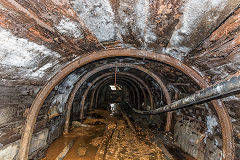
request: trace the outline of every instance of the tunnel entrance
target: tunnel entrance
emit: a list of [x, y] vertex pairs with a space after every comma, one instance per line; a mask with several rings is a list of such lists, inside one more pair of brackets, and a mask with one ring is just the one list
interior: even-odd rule
[[[62, 133], [69, 134], [69, 126], [75, 121], [82, 123], [88, 118], [90, 111], [98, 109], [104, 109], [110, 111], [107, 107], [114, 103], [120, 103], [124, 102], [133, 108], [146, 111], [156, 109], [195, 92], [203, 88], [209, 86], [197, 72], [171, 57], [166, 55], [136, 50], [122, 49], [120, 50], [112, 50], [99, 52], [84, 56], [68, 65], [60, 72], [53, 77], [38, 94], [30, 110], [21, 143], [19, 155], [24, 157], [28, 156], [28, 151], [34, 124], [36, 120], [39, 111], [44, 112], [49, 110], [49, 119], [48, 124], [49, 128], [48, 139], [48, 145], [52, 144]], [[200, 158], [206, 156], [221, 157], [223, 153], [227, 157], [232, 157], [232, 137], [231, 126], [228, 115], [221, 101], [213, 101], [195, 105], [190, 108], [156, 115], [150, 115], [144, 116], [127, 110], [127, 115], [131, 121], [136, 126], [140, 126], [144, 131], [149, 131], [151, 138], [151, 142], [167, 139], [166, 137], [173, 137], [174, 144], [190, 155], [195, 158]], [[110, 85], [114, 84], [116, 66], [119, 69], [118, 80], [121, 89], [116, 92], [112, 92]], [[217, 137], [219, 144], [210, 146], [214, 137]], [[166, 133], [172, 136], [161, 136], [160, 133]], [[214, 148], [218, 152], [211, 152]], [[213, 135], [212, 129], [216, 129]], [[124, 123], [128, 124], [126, 120]], [[191, 146], [185, 144], [192, 144]], [[50, 107], [46, 103], [50, 104]]]

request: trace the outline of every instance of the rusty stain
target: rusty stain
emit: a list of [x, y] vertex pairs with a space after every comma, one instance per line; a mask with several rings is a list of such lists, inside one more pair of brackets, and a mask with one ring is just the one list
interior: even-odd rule
[[16, 1], [12, 0], [7, 0], [10, 4], [20, 11], [24, 13], [28, 16], [36, 21], [39, 25], [52, 32], [55, 32], [55, 30], [46, 23], [39, 19], [33, 12], [29, 11], [29, 9], [26, 9], [18, 3]]
[[240, 43], [239, 30], [240, 23], [239, 19], [240, 13], [240, 9], [237, 9], [221, 26], [210, 35], [210, 37], [203, 41], [201, 45], [195, 50], [193, 52], [188, 58], [185, 63], [196, 66], [209, 81], [211, 83], [222, 80], [230, 75], [235, 73], [239, 70], [237, 66], [238, 66], [239, 60], [238, 56], [239, 54], [239, 45]]
[[215, 41], [227, 36], [229, 36], [229, 32], [230, 33], [239, 28], [240, 24], [240, 9], [238, 9], [231, 18], [227, 19], [228, 20], [215, 31], [212, 33], [209, 39], [211, 40], [209, 41]]
[[[81, 21], [76, 15], [75, 12], [74, 16], [67, 13], [60, 12], [66, 9], [64, 6], [60, 6], [50, 7], [55, 5], [51, 2], [53, 1], [46, 0], [46, 2], [40, 6], [37, 2], [33, 1], [17, 1], [12, 0], [6, 1], [0, 0], [1, 4], [8, 10], [11, 10], [11, 12], [4, 11], [6, 10], [1, 11], [1, 18], [0, 25], [4, 28], [10, 29], [15, 36], [26, 38], [38, 44], [44, 44], [48, 47], [55, 51], [56, 51], [64, 56], [69, 57], [69, 60], [71, 60], [71, 55], [77, 55], [96, 50], [104, 48], [97, 40], [95, 36], [90, 32], [88, 30]], [[77, 41], [73, 41], [70, 37], [65, 36], [65, 37], [58, 33], [53, 26], [57, 24], [63, 16], [68, 17], [73, 21], [77, 22], [81, 25], [84, 32], [84, 38]], [[57, 38], [64, 41], [57, 42], [53, 40]], [[28, 10], [22, 6], [29, 6]], [[48, 14], [44, 14], [49, 10]], [[69, 7], [67, 10], [69, 11]]]
[[[33, 35], [37, 36], [35, 37], [39, 37], [44, 41], [45, 41], [49, 43], [53, 43], [54, 41], [51, 39], [47, 38], [43, 36], [42, 36], [40, 32], [32, 28], [29, 28], [29, 31], [31, 31]], [[30, 37], [29, 36], [29, 38], [30, 38]]]
[[167, 46], [168, 42], [170, 39], [172, 34], [175, 29], [175, 26], [178, 24], [179, 20], [179, 19], [182, 15], [182, 14], [179, 7], [182, 5], [182, 1], [178, 0], [173, 0], [175, 1], [151, 1], [150, 4], [150, 13], [151, 15], [148, 21], [153, 24], [154, 24], [154, 26], [153, 30], [157, 36], [157, 40], [154, 43], [150, 44], [149, 45], [150, 48], [158, 48], [162, 47], [162, 48]]

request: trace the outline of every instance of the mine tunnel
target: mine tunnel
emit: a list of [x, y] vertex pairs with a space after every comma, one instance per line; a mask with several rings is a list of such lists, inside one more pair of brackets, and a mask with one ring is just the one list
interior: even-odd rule
[[240, 17], [240, 0], [79, 0], [0, 0], [0, 154], [0, 160], [25, 160], [29, 159], [50, 160], [56, 159], [73, 160], [153, 159], [172, 160], [240, 160]]

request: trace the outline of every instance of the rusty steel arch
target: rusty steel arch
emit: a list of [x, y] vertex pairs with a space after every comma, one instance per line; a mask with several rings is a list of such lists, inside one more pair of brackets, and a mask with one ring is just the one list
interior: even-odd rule
[[[83, 119], [84, 113], [84, 109], [86, 108], [84, 108], [86, 100], [86, 98], [88, 93], [87, 89], [85, 93], [82, 97], [81, 106], [80, 120], [81, 119]], [[120, 80], [119, 78], [119, 82], [124, 84], [128, 86], [129, 87], [133, 88], [133, 86], [130, 86], [133, 84], [130, 84], [128, 80], [124, 79], [121, 78]], [[113, 81], [113, 78], [111, 77], [106, 77], [105, 81], [103, 82], [105, 83], [103, 87], [104, 87], [108, 84], [112, 82], [110, 81]]]
[[[169, 132], [171, 128], [172, 116], [172, 112], [168, 112], [167, 115], [166, 120], [165, 131], [168, 132]], [[167, 104], [171, 104], [171, 99], [167, 89], [163, 83], [164, 82], [161, 82], [160, 86], [165, 96]], [[96, 88], [93, 92], [90, 105], [90, 109], [92, 107], [93, 103], [94, 95], [96, 90]], [[138, 78], [134, 77], [137, 79], [139, 80], [140, 81], [142, 80]], [[147, 87], [147, 85], [146, 84], [142, 85]], [[129, 74], [128, 74], [128, 76], [134, 76]], [[146, 101], [143, 103], [146, 104]], [[146, 97], [145, 94], [144, 97]], [[143, 99], [146, 100], [146, 98]], [[144, 83], [143, 81], [142, 83]], [[143, 93], [145, 93], [144, 91]]]
[[[141, 71], [145, 73], [155, 80], [160, 86], [162, 89], [166, 97], [168, 105], [169, 104], [171, 103], [170, 97], [167, 90], [165, 86], [159, 77], [147, 69], [144, 68], [140, 66], [134, 65], [136, 64], [122, 63], [113, 63], [109, 64], [103, 65], [92, 70], [83, 76], [74, 86], [68, 98], [67, 105], [67, 112], [66, 117], [67, 117], [65, 125], [69, 125], [69, 121], [70, 113], [72, 105], [75, 95], [82, 84], [86, 81], [92, 76], [97, 73], [103, 70], [112, 68], [117, 67], [127, 67], [136, 69]], [[172, 115], [170, 111], [167, 115], [166, 130], [168, 131], [170, 130], [171, 120]], [[149, 88], [148, 87], [146, 88], [150, 97], [151, 108], [153, 108], [153, 100], [151, 92]], [[141, 83], [145, 83], [142, 80], [138, 79]], [[67, 134], [68, 128], [68, 127], [66, 127], [67, 129], [65, 130]]]
[[[98, 83], [94, 89], [91, 97], [90, 106], [89, 108], [92, 109], [94, 97], [93, 95], [96, 95], [94, 94], [100, 83], [101, 84], [104, 80], [105, 79], [101, 79]], [[131, 85], [133, 85], [134, 88], [138, 95], [136, 96], [139, 97], [137, 101], [137, 105], [140, 105], [141, 104], [140, 100], [140, 96], [138, 90], [137, 92], [137, 87], [133, 82], [134, 82], [134, 79], [130, 79], [132, 80]], [[145, 96], [144, 100], [145, 102], [146, 96], [145, 92], [142, 87], [140, 87], [141, 89], [141, 93], [142, 91], [144, 98]], [[106, 75], [106, 77], [105, 75], [106, 79], [113, 78], [112, 73], [111, 75]], [[89, 92], [92, 86], [95, 85], [96, 81], [95, 84], [93, 81], [92, 84], [89, 86], [88, 87], [89, 90], [87, 91]], [[124, 77], [122, 75], [124, 74], [120, 73], [118, 74], [122, 77], [120, 78]], [[137, 83], [136, 80], [135, 83]], [[86, 93], [87, 95], [89, 94], [87, 93]]]
[[[136, 82], [138, 79], [139, 83], [141, 81], [141, 83], [144, 87], [145, 85], [145, 89], [147, 86], [143, 80], [142, 82], [141, 79], [139, 80], [140, 79], [136, 76], [128, 74], [130, 76], [133, 78], [134, 78], [137, 80], [134, 82], [138, 83]], [[92, 94], [90, 106], [91, 109], [93, 105], [93, 101], [94, 97], [93, 95], [95, 95], [95, 92], [98, 87], [96, 87]], [[140, 87], [143, 93], [144, 99], [144, 104], [146, 104], [146, 97], [147, 97], [145, 92], [141, 86]], [[119, 73], [121, 76], [125, 74], [125, 75], [128, 73]], [[135, 80], [133, 79], [132, 79], [133, 81]], [[151, 89], [146, 89], [149, 90]]]
[[[64, 130], [64, 134], [67, 134], [69, 129], [69, 123], [71, 111], [73, 99], [70, 97], [73, 97], [74, 99], [75, 95], [76, 94], [73, 94], [71, 95], [72, 92], [71, 92], [69, 97], [67, 101], [67, 110], [65, 124]], [[87, 90], [89, 90], [94, 84], [95, 83], [99, 80], [101, 80], [99, 79], [105, 80], [109, 77], [105, 78], [105, 77], [112, 74], [113, 73], [107, 73], [105, 74], [104, 74], [98, 77], [92, 82], [91, 83], [86, 90], [83, 95], [83, 98], [87, 98], [85, 96]], [[82, 99], [81, 103], [82, 105], [82, 101], [83, 101]]]
[[[32, 104], [28, 115], [26, 121], [21, 140], [18, 158], [21, 160], [25, 160], [28, 159], [29, 148], [34, 128], [36, 122], [37, 116], [45, 100], [55, 86], [61, 82], [66, 76], [76, 69], [91, 62], [105, 58], [116, 57], [120, 56], [124, 57], [143, 58], [157, 61], [163, 63], [167, 64], [181, 71], [187, 75], [197, 83], [201, 88], [205, 88], [209, 85], [199, 73], [195, 70], [182, 63], [182, 62], [168, 55], [153, 52], [149, 51], [145, 51], [133, 49], [114, 49], [110, 50], [107, 50], [95, 52], [84, 55], [65, 66], [65, 67], [46, 83], [44, 87], [39, 91]], [[212, 103], [220, 121], [221, 128], [222, 132], [223, 142], [223, 146], [222, 150], [223, 156], [223, 160], [233, 160], [235, 151], [234, 144], [232, 128], [232, 124], [228, 113], [226, 108], [221, 100], [213, 100]]]
[[[143, 85], [146, 89], [150, 99], [150, 102], [152, 102], [151, 104], [151, 108], [153, 108], [153, 98], [152, 94], [149, 87], [148, 87], [146, 83], [139, 78], [130, 74], [125, 73], [125, 75], [129, 75], [128, 76], [133, 78], [133, 77]], [[143, 92], [144, 96], [143, 94], [144, 98], [144, 102], [146, 106], [146, 103], [147, 97], [145, 92]], [[99, 89], [98, 89], [96, 93], [96, 103], [94, 104], [97, 104], [98, 99]], [[140, 86], [141, 90], [144, 90], [141, 85]], [[121, 75], [124, 75], [124, 73], [121, 73]], [[96, 89], [100, 87], [101, 86], [97, 87], [96, 88]]]

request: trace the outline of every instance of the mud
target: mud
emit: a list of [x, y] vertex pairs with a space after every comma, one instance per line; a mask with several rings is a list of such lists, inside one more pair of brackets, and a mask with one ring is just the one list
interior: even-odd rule
[[149, 140], [140, 133], [137, 133], [129, 127], [128, 123], [125, 121], [121, 115], [114, 115], [107, 111], [99, 110], [94, 110], [89, 113], [90, 115], [85, 121], [81, 122], [73, 122], [71, 130], [69, 134], [63, 135], [52, 143], [48, 149], [46, 156], [43, 160], [49, 160], [56, 159], [63, 151], [67, 147], [72, 140], [74, 143], [69, 149], [69, 150], [63, 159], [66, 160], [100, 160], [105, 159], [109, 160], [116, 159], [155, 159], [164, 160], [164, 154], [160, 148], [153, 144], [149, 143]]

